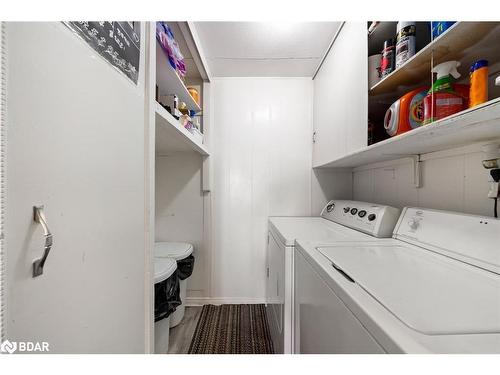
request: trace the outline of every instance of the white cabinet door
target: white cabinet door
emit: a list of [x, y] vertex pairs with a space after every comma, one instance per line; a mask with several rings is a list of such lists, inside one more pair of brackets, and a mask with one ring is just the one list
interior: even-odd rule
[[313, 116], [315, 139], [313, 150], [313, 166], [319, 166], [367, 145], [367, 112], [368, 108], [367, 67], [367, 32], [366, 23], [360, 22], [345, 22], [333, 45], [314, 80], [314, 93]]
[[297, 251], [294, 258], [295, 266], [295, 353], [312, 354], [324, 354], [351, 353], [356, 354], [385, 353], [370, 334], [312, 267], [301, 253]]
[[[5, 23], [7, 52], [7, 99], [6, 196], [4, 240], [6, 260], [5, 275], [5, 339], [12, 341], [46, 341], [51, 353], [143, 353], [149, 349], [144, 327], [151, 319], [145, 307], [145, 291], [153, 286], [144, 282], [148, 268], [145, 255], [144, 83], [144, 53], [141, 53], [139, 82], [137, 86], [102, 58], [82, 40], [61, 23], [9, 23]], [[41, 275], [32, 277], [32, 262], [42, 256], [45, 242], [41, 225], [33, 221], [33, 208], [43, 204], [48, 225], [53, 235], [53, 244]], [[145, 40], [142, 35], [141, 47]]]

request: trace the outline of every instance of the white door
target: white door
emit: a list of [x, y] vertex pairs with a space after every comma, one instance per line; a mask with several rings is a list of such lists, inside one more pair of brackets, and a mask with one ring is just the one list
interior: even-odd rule
[[[140, 74], [137, 86], [102, 58], [62, 23], [5, 23], [7, 63], [6, 185], [4, 243], [5, 247], [5, 330], [3, 339], [14, 341], [47, 341], [51, 352], [82, 353], [139, 353], [149, 350], [147, 305], [145, 274], [149, 269], [145, 258], [144, 57], [144, 26], [142, 30]], [[32, 277], [32, 261], [41, 257], [44, 249], [43, 227], [33, 221], [33, 206], [43, 205], [48, 226], [53, 235], [53, 245], [45, 264], [42, 276]]]
[[366, 22], [346, 22], [343, 26], [333, 45], [314, 80], [313, 120], [315, 136], [315, 141], [313, 149], [313, 167], [319, 166], [367, 145], [368, 88], [367, 75], [367, 31]]

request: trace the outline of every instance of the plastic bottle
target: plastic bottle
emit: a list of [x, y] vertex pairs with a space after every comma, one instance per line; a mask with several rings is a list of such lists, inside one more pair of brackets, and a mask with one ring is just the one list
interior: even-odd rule
[[200, 104], [199, 97], [199, 93], [197, 89], [193, 87], [187, 87], [187, 89], [189, 93], [193, 99], [197, 104]]
[[471, 66], [470, 71], [470, 102], [469, 107], [473, 107], [488, 101], [488, 60], [478, 60]]
[[452, 83], [452, 77], [456, 79], [460, 77], [460, 73], [457, 71], [457, 67], [460, 66], [460, 62], [456, 61], [448, 61], [435, 66], [432, 70], [433, 73], [437, 73], [437, 78], [424, 100], [424, 124], [426, 124], [444, 118], [461, 111], [467, 108], [467, 102], [463, 95], [456, 92]]
[[455, 23], [457, 23], [454, 21], [431, 21], [431, 29], [432, 39], [435, 39], [442, 34], [447, 30]]

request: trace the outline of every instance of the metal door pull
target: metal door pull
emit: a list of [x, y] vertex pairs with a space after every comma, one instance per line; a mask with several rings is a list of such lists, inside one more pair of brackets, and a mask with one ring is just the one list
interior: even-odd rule
[[33, 262], [33, 277], [36, 277], [42, 275], [45, 262], [48, 256], [53, 243], [53, 237], [48, 227], [46, 219], [43, 210], [45, 206], [33, 206], [34, 216], [34, 221], [42, 226], [44, 232], [45, 242], [44, 252], [42, 258], [38, 259]]

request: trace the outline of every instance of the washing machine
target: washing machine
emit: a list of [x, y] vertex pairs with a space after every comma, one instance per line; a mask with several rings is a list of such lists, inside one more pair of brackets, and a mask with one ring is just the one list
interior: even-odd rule
[[323, 243], [298, 240], [296, 244], [295, 265], [295, 351], [299, 353], [500, 353], [500, 221], [494, 218], [417, 208], [405, 208], [395, 228], [392, 239], [381, 241], [355, 241]]
[[294, 325], [294, 306], [293, 302], [294, 294], [294, 248], [296, 239], [311, 240], [329, 242], [329, 241], [370, 240], [377, 238], [390, 237], [400, 214], [400, 210], [393, 207], [362, 202], [343, 200], [332, 200], [325, 205], [319, 217], [270, 217], [268, 222], [266, 285], [266, 311], [275, 353], [294, 353]]

